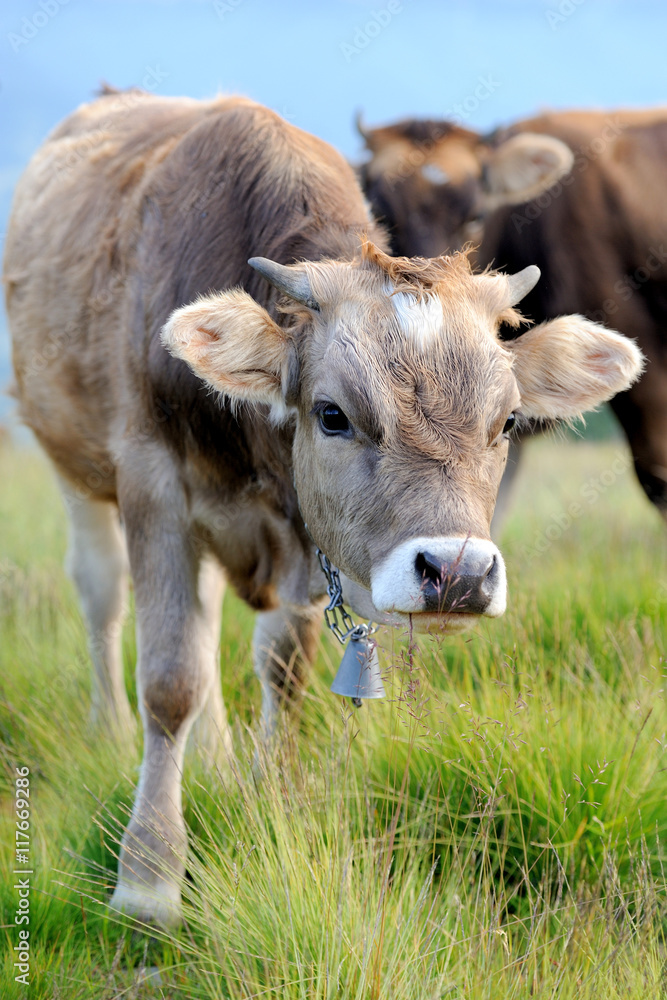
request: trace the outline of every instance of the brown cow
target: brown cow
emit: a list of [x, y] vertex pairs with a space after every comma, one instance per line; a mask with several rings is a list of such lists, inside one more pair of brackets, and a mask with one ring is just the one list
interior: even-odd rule
[[263, 726], [270, 733], [281, 698], [290, 698], [313, 651], [325, 581], [316, 562], [316, 544], [341, 568], [347, 600], [363, 615], [426, 630], [454, 631], [484, 615], [501, 615], [505, 606], [505, 570], [488, 531], [514, 416], [573, 416], [629, 385], [641, 370], [641, 354], [626, 340], [576, 316], [545, 324], [505, 347], [496, 337], [500, 321], [519, 322], [514, 307], [539, 277], [536, 267], [517, 275], [473, 274], [465, 255], [429, 260], [393, 259], [358, 234], [365, 231], [382, 245], [352, 171], [334, 150], [250, 101], [232, 97], [203, 103], [134, 94], [104, 96], [66, 119], [36, 155], [18, 186], [7, 244], [5, 278], [21, 412], [56, 465], [71, 522], [70, 566], [87, 620], [97, 678], [94, 705], [116, 729], [131, 724], [122, 682], [119, 637], [126, 581], [126, 545], [136, 596], [139, 701], [144, 730], [144, 755], [132, 818], [124, 836], [113, 906], [164, 923], [178, 919], [186, 840], [181, 804], [181, 775], [187, 734], [205, 705], [214, 736], [227, 737], [218, 673], [221, 596], [225, 577], [258, 613], [254, 658], [263, 689]]
[[518, 123], [485, 137], [445, 121], [407, 121], [362, 133], [373, 158], [362, 168], [363, 183], [376, 214], [388, 225], [394, 252], [412, 255], [453, 252], [468, 240], [481, 242], [477, 262], [515, 270], [536, 262], [544, 278], [524, 302], [525, 312], [539, 322], [572, 310], [610, 325], [636, 340], [649, 361], [641, 381], [611, 402], [630, 443], [638, 479], [649, 498], [667, 520], [667, 198], [667, 109], [626, 112], [555, 112]]

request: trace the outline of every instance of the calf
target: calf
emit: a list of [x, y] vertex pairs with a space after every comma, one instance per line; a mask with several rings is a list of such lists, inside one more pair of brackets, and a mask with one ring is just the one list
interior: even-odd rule
[[[71, 524], [69, 563], [88, 624], [95, 671], [94, 708], [110, 727], [121, 732], [132, 724], [122, 678], [119, 632], [129, 565], [136, 593], [138, 693], [145, 749], [132, 817], [123, 840], [113, 907], [164, 923], [177, 920], [187, 843], [181, 803], [181, 777], [186, 739], [198, 715], [207, 717], [209, 738], [228, 741], [218, 673], [221, 600], [225, 579], [258, 613], [253, 655], [263, 694], [262, 725], [270, 734], [280, 704], [294, 697], [314, 648], [325, 581], [316, 559], [316, 545], [342, 570], [346, 600], [363, 616], [445, 633], [505, 610], [505, 565], [488, 532], [515, 418], [572, 417], [631, 384], [641, 370], [641, 355], [631, 342], [575, 315], [542, 325], [507, 345], [497, 339], [500, 322], [518, 323], [514, 307], [539, 277], [533, 266], [516, 275], [474, 274], [464, 254], [430, 260], [388, 257], [350, 168], [330, 147], [248, 100], [226, 97], [203, 103], [131, 93], [108, 95], [80, 109], [53, 132], [18, 184], [7, 244], [5, 279], [21, 413], [56, 466]], [[450, 587], [453, 565], [465, 588]]]
[[642, 379], [611, 402], [630, 444], [639, 482], [662, 516], [667, 519], [667, 363], [664, 356], [667, 325], [667, 201], [663, 195], [667, 164], [667, 109], [599, 113], [584, 111], [553, 112], [497, 130], [487, 137], [445, 121], [406, 121], [372, 130], [361, 128], [371, 159], [362, 169], [362, 181], [376, 213], [388, 225], [395, 253], [428, 254], [452, 252], [469, 240], [480, 244], [476, 262], [515, 270], [536, 263], [544, 278], [523, 304], [529, 316], [540, 322], [566, 312], [579, 312], [599, 322], [608, 323], [637, 342], [649, 361]]

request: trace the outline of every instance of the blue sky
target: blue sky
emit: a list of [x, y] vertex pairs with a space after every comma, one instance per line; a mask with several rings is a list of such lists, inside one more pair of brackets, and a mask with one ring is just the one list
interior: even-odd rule
[[[13, 186], [30, 156], [55, 123], [93, 93], [101, 79], [119, 86], [143, 85], [159, 93], [207, 97], [219, 92], [242, 92], [274, 108], [297, 125], [318, 134], [351, 158], [359, 158], [362, 150], [352, 123], [357, 108], [371, 125], [408, 115], [446, 117], [462, 107], [468, 125], [483, 129], [550, 107], [592, 107], [645, 106], [667, 103], [667, 4], [658, 0], [448, 0], [325, 0], [66, 0], [5, 0], [0, 9], [0, 234], [4, 234]], [[5, 327], [0, 322], [0, 384], [8, 378], [8, 349]], [[487, 81], [488, 96], [478, 101], [474, 96], [481, 79]]]

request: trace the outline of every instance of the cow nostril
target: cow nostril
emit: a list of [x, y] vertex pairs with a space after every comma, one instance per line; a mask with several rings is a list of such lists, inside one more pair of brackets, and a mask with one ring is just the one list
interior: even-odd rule
[[419, 577], [423, 582], [432, 584], [433, 587], [438, 588], [442, 586], [444, 572], [445, 568], [440, 560], [427, 552], [421, 552], [417, 554], [415, 562], [415, 567]]
[[488, 570], [484, 574], [481, 583], [481, 590], [485, 595], [492, 596], [498, 585], [502, 571], [501, 566], [501, 562], [497, 554], [493, 554]]
[[420, 590], [426, 610], [436, 610], [440, 613], [454, 613], [483, 614], [493, 596], [501, 570], [499, 558], [495, 552], [472, 546], [468, 552], [462, 547], [452, 560], [426, 550], [416, 553], [414, 564], [420, 583]]

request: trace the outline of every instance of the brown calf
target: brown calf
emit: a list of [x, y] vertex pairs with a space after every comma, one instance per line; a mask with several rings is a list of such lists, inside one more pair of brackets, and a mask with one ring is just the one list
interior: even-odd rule
[[641, 380], [611, 403], [631, 445], [638, 479], [649, 498], [667, 519], [667, 363], [664, 351], [667, 331], [667, 200], [664, 195], [667, 172], [667, 109], [626, 112], [555, 112], [517, 123], [485, 137], [447, 122], [413, 120], [362, 132], [372, 158], [362, 169], [362, 180], [376, 214], [388, 226], [394, 252], [415, 255], [453, 252], [469, 240], [480, 243], [477, 263], [516, 270], [533, 263], [541, 268], [543, 279], [524, 302], [524, 312], [539, 323], [562, 313], [579, 312], [596, 321], [609, 324], [637, 342], [649, 361]]
[[[181, 803], [181, 777], [186, 739], [201, 713], [211, 740], [229, 744], [218, 673], [222, 589], [227, 579], [258, 613], [254, 663], [263, 687], [263, 727], [270, 734], [280, 702], [292, 695], [313, 652], [325, 582], [317, 564], [315, 543], [342, 569], [346, 597], [359, 613], [383, 622], [413, 622], [417, 629], [455, 630], [483, 615], [501, 615], [506, 603], [503, 559], [488, 534], [514, 417], [572, 416], [625, 388], [639, 373], [642, 357], [630, 342], [575, 315], [542, 325], [506, 346], [497, 339], [499, 323], [519, 321], [513, 308], [538, 279], [536, 267], [517, 275], [473, 274], [464, 255], [430, 261], [388, 258], [350, 168], [331, 148], [249, 101], [233, 98], [203, 103], [131, 94], [105, 96], [67, 118], [37, 153], [18, 186], [7, 244], [5, 278], [21, 412], [57, 467], [71, 523], [70, 566], [88, 624], [96, 673], [94, 708], [116, 730], [132, 725], [122, 679], [119, 638], [128, 562], [136, 594], [139, 702], [144, 729], [144, 755], [133, 814], [124, 836], [113, 906], [147, 919], [176, 921], [187, 845]], [[450, 592], [452, 564], [466, 589]]]

